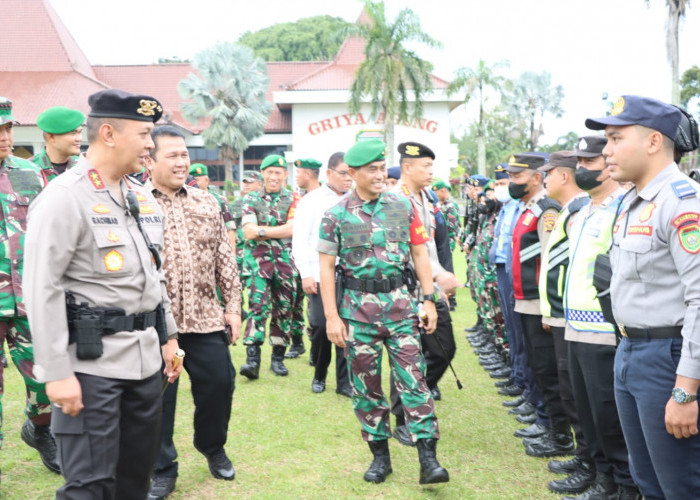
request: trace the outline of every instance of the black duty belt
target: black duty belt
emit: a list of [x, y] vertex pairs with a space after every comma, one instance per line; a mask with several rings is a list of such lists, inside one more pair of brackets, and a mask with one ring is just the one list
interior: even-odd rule
[[682, 337], [681, 331], [683, 330], [681, 326], [650, 328], [640, 328], [626, 327], [622, 324], [618, 324], [619, 329], [623, 337], [639, 339], [665, 339]]
[[405, 284], [404, 279], [402, 275], [397, 275], [388, 278], [378, 279], [358, 279], [346, 276], [344, 279], [344, 285], [346, 289], [369, 293], [387, 293], [399, 288]]
[[156, 323], [156, 311], [149, 311], [151, 312], [120, 316], [107, 316], [102, 318], [101, 325], [106, 334], [111, 331], [111, 333], [121, 332], [138, 331], [145, 330], [150, 327], [155, 327]]

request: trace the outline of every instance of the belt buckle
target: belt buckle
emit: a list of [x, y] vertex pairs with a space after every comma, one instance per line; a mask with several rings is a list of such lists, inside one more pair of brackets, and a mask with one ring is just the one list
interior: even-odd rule
[[617, 325], [623, 337], [628, 337], [625, 327], [623, 324], [618, 323]]

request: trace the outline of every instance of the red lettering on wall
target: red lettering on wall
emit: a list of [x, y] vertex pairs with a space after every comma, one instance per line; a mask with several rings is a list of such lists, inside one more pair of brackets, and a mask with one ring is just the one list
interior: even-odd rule
[[[308, 125], [308, 131], [311, 136], [321, 133], [343, 127], [357, 125], [366, 125], [367, 121], [361, 112], [356, 114], [343, 114], [313, 122]], [[406, 120], [394, 120], [397, 125], [414, 128], [432, 133], [436, 133], [438, 126], [438, 121], [422, 118], [419, 120], [412, 119]], [[386, 119], [385, 113], [380, 112], [375, 121], [376, 125], [384, 126]]]

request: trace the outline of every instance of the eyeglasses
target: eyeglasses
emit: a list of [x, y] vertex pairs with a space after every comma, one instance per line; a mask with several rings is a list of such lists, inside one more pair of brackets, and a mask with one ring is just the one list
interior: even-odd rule
[[349, 171], [341, 171], [334, 169], [329, 169], [329, 170], [334, 172], [341, 177], [349, 177]]

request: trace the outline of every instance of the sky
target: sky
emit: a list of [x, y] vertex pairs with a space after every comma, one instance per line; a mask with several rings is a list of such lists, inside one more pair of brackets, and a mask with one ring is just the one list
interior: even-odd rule
[[[420, 55], [434, 64], [434, 74], [449, 81], [458, 67], [474, 67], [481, 58], [489, 64], [506, 60], [510, 66], [500, 71], [503, 76], [515, 78], [525, 71], [550, 71], [552, 82], [564, 86], [564, 115], [561, 119], [545, 118], [543, 144], [571, 131], [584, 135], [587, 131], [583, 125], [585, 118], [604, 114], [607, 107], [602, 97], [605, 92], [612, 101], [621, 94], [640, 94], [667, 101], [671, 99], [670, 68], [666, 60], [665, 38], [666, 6], [662, 0], [615, 0], [385, 0], [387, 17], [393, 19], [402, 8], [410, 8], [419, 16], [423, 30], [443, 44], [442, 49], [416, 48]], [[191, 58], [199, 51], [221, 41], [236, 41], [245, 31], [255, 31], [274, 24], [317, 15], [332, 15], [354, 22], [361, 12], [362, 3], [354, 0], [256, 0], [252, 1], [228, 0], [49, 0], [92, 64], [150, 64], [162, 57]], [[680, 71], [700, 64], [700, 5], [693, 2], [681, 26], [680, 43]], [[453, 131], [459, 135], [476, 116], [475, 105], [457, 108], [452, 114]], [[497, 103], [498, 96], [491, 96], [489, 106]]]

